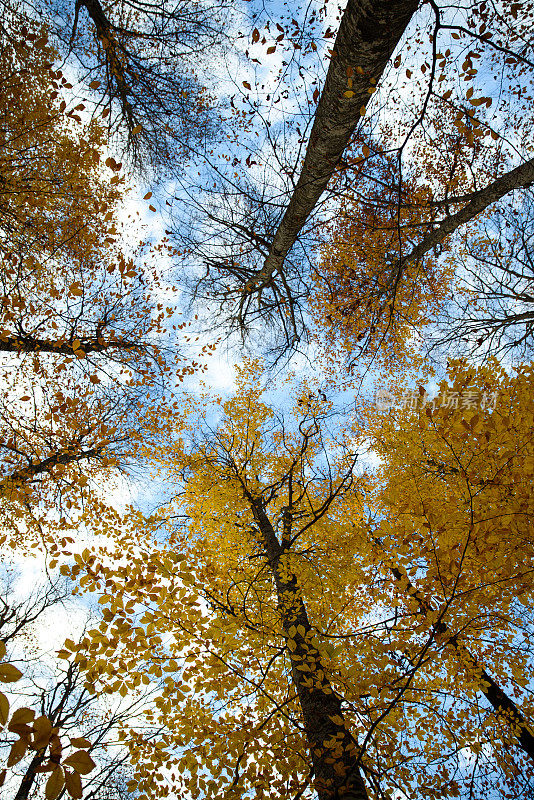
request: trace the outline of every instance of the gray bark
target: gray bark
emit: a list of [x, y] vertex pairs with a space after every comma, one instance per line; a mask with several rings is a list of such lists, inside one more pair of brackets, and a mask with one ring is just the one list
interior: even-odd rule
[[[285, 213], [276, 231], [267, 257], [263, 266], [245, 288], [245, 292], [257, 291], [269, 284], [275, 273], [281, 271], [285, 259], [303, 226], [326, 187], [361, 118], [361, 109], [365, 107], [389, 60], [419, 4], [419, 0], [348, 0], [340, 25], [325, 83], [319, 102], [301, 173]], [[352, 82], [350, 89], [354, 94], [349, 98], [344, 96], [349, 89], [349, 77]]]

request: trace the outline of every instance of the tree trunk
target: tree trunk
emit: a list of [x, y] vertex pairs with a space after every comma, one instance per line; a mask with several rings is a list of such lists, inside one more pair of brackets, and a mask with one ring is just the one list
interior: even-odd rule
[[368, 795], [358, 765], [358, 745], [345, 724], [340, 700], [334, 692], [322, 666], [320, 654], [312, 645], [313, 632], [295, 575], [288, 573], [283, 562], [283, 556], [287, 552], [281, 545], [259, 499], [247, 496], [260, 531], [262, 544], [274, 579], [282, 622], [292, 661], [292, 678], [299, 700], [313, 767], [315, 788], [320, 800], [367, 800]]
[[534, 157], [514, 169], [506, 173], [481, 190], [474, 192], [471, 199], [460, 211], [448, 216], [438, 224], [436, 228], [423, 238], [408, 255], [402, 257], [395, 266], [392, 275], [392, 283], [397, 284], [406, 266], [420, 258], [444, 240], [461, 226], [466, 224], [480, 214], [489, 206], [514, 190], [525, 187], [534, 182]]
[[[419, 0], [348, 0], [335, 43], [324, 87], [318, 105], [301, 173], [285, 213], [274, 236], [269, 253], [262, 268], [247, 285], [246, 290], [250, 292], [267, 286], [276, 272], [282, 269], [285, 258], [328, 183], [390, 58], [419, 4]], [[352, 97], [345, 96], [350, 90]]]
[[42, 754], [37, 753], [29, 764], [20, 784], [19, 788], [13, 800], [27, 800], [35, 779], [37, 767], [40, 767], [44, 759], [44, 753]]
[[[480, 675], [479, 688], [494, 709], [499, 719], [504, 720], [508, 725], [512, 734], [519, 745], [530, 758], [534, 761], [534, 737], [531, 732], [528, 723], [513, 701], [479, 663], [474, 655], [463, 645], [459, 642], [457, 636], [453, 635], [444, 621], [440, 620], [435, 624], [435, 630], [439, 637], [445, 639], [445, 644], [455, 649], [476, 677]], [[410, 581], [406, 574], [393, 565], [384, 561], [398, 582], [407, 582], [405, 589], [417, 603], [420, 610], [425, 617], [435, 613], [434, 609]]]

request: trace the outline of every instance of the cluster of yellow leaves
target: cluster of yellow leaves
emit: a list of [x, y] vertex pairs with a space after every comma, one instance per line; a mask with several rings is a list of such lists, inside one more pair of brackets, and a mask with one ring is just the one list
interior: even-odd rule
[[[477, 368], [458, 362], [451, 365], [449, 380], [442, 381], [434, 401], [421, 390], [416, 408], [402, 408], [403, 390], [397, 389], [397, 407], [381, 413], [368, 407], [358, 421], [359, 431], [382, 460], [378, 470], [369, 480], [365, 495], [371, 521], [368, 527], [369, 559], [378, 564], [398, 603], [410, 614], [419, 614], [418, 632], [430, 632], [434, 640], [429, 652], [441, 653], [449, 663], [449, 675], [438, 680], [472, 697], [481, 689], [481, 664], [504, 686], [509, 686], [527, 722], [534, 713], [526, 688], [532, 679], [530, 614], [533, 606], [532, 579], [534, 552], [529, 521], [533, 514], [531, 485], [534, 478], [534, 418], [531, 400], [534, 383], [533, 365], [523, 365], [510, 375], [494, 361]], [[479, 725], [480, 739], [512, 741], [517, 732], [504, 714], [487, 717]], [[505, 749], [498, 751], [504, 773], [511, 776], [515, 768]], [[436, 681], [435, 654], [430, 660]], [[446, 647], [455, 636], [454, 648]]]
[[[160, 476], [176, 486], [177, 499], [145, 524], [141, 553], [129, 549], [125, 564], [108, 564], [86, 551], [68, 574], [102, 596], [103, 620], [77, 647], [71, 642], [62, 656], [79, 661], [96, 690], [131, 691], [144, 682], [161, 680], [163, 687], [149, 720], [166, 727], [157, 747], [131, 737], [136, 772], [131, 784], [143, 799], [168, 792], [196, 797], [239, 797], [251, 789], [260, 797], [284, 796], [304, 790], [309, 753], [292, 673], [304, 674], [302, 685], [320, 691], [326, 680], [343, 700], [343, 723], [367, 746], [363, 764], [374, 770], [379, 763], [382, 785], [408, 787], [429, 797], [454, 797], [470, 774], [458, 752], [484, 752], [484, 771], [510, 797], [517, 791], [517, 759], [500, 745], [514, 741], [514, 726], [487, 711], [480, 689], [480, 668], [474, 668], [470, 651], [506, 686], [508, 678], [529, 682], [526, 652], [518, 647], [509, 652], [510, 636], [520, 630], [520, 609], [513, 598], [526, 586], [528, 569], [520, 568], [521, 559], [531, 559], [523, 517], [527, 495], [516, 508], [504, 474], [510, 465], [510, 446], [525, 421], [524, 458], [529, 459], [528, 419], [532, 372], [525, 369], [515, 383], [501, 371], [459, 371], [453, 391], [472, 388], [503, 393], [488, 440], [474, 413], [467, 413], [469, 432], [452, 408], [437, 417], [438, 433], [424, 408], [400, 432], [397, 417], [367, 413], [365, 431], [388, 464], [378, 478], [355, 473], [348, 431], [329, 440], [320, 402], [306, 409], [299, 391], [293, 414], [283, 420], [261, 396], [256, 375], [244, 368], [235, 396], [206, 409], [205, 401], [191, 400], [189, 415], [168, 418], [161, 449], [152, 453], [161, 463]], [[263, 498], [266, 511], [281, 542], [290, 504], [294, 540], [276, 568], [282, 581], [296, 577], [312, 628], [284, 623], [284, 602], [278, 598], [247, 493]], [[502, 546], [493, 540], [503, 521], [478, 518], [472, 535], [460, 477], [446, 469], [453, 450], [470, 461], [469, 479], [491, 506], [509, 497], [503, 512], [513, 534]], [[470, 648], [443, 654], [444, 640], [433, 626], [440, 620]], [[437, 614], [421, 614], [410, 579]], [[339, 741], [335, 737], [322, 743], [334, 761], [339, 758]], [[417, 504], [421, 492], [427, 492], [425, 518]], [[333, 492], [334, 497], [325, 515], [315, 517]], [[462, 536], [470, 544], [464, 553], [457, 549]], [[183, 527], [174, 525], [176, 514], [188, 520]], [[437, 475], [427, 459], [444, 465]], [[476, 705], [480, 720], [473, 726], [472, 708]], [[391, 573], [391, 565], [406, 576], [400, 580]], [[506, 420], [500, 428], [497, 420], [507, 407]], [[142, 521], [131, 517], [132, 533]], [[160, 542], [149, 540], [150, 525]]]

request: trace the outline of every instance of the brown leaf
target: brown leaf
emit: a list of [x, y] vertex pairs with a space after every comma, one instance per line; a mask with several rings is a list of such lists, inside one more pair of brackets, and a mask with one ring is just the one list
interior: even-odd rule
[[77, 748], [87, 748], [91, 747], [91, 742], [86, 739], [86, 738], [81, 737], [77, 738], [70, 738], [71, 745]]
[[65, 776], [62, 768], [58, 766], [51, 774], [47, 781], [45, 788], [45, 794], [46, 800], [55, 800], [59, 795], [65, 784]]
[[9, 683], [18, 681], [22, 676], [22, 672], [17, 668], [11, 664], [7, 663], [0, 663], [0, 682]]
[[49, 742], [52, 734], [52, 724], [48, 718], [43, 715], [35, 720], [33, 725], [34, 733], [34, 746], [39, 750], [46, 746]]
[[69, 293], [75, 296], [82, 296], [83, 294], [83, 289], [80, 283], [78, 282], [73, 282], [69, 287]]
[[3, 693], [0, 693], [0, 726], [4, 726], [6, 724], [9, 714], [9, 703], [6, 697]]
[[28, 724], [34, 720], [35, 712], [29, 708], [23, 707], [16, 710], [13, 714], [8, 727], [9, 730], [17, 732], [17, 728], [21, 728], [26, 729]]
[[69, 794], [73, 800], [79, 800], [82, 796], [82, 788], [80, 776], [77, 772], [71, 773], [67, 771], [65, 773], [65, 782], [67, 790]]
[[65, 766], [69, 766], [71, 767], [81, 774], [87, 774], [96, 766], [89, 754], [83, 750], [78, 750], [63, 761]]
[[24, 739], [20, 738], [12, 745], [7, 762], [7, 767], [11, 767], [20, 761], [24, 756], [27, 750], [28, 742]]

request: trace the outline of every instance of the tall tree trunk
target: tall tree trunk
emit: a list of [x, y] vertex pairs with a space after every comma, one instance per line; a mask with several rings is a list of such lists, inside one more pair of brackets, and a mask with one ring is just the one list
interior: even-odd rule
[[367, 800], [368, 795], [358, 765], [358, 745], [345, 724], [340, 700], [334, 692], [321, 664], [321, 656], [311, 643], [313, 634], [296, 576], [288, 572], [282, 556], [287, 552], [281, 545], [263, 507], [262, 501], [247, 495], [261, 535], [262, 544], [272, 572], [285, 634], [291, 654], [292, 678], [299, 700], [314, 772], [315, 786], [319, 800]]
[[263, 268], [257, 272], [246, 287], [248, 292], [260, 289], [268, 285], [276, 272], [281, 271], [285, 259], [303, 226], [326, 187], [390, 58], [419, 4], [419, 0], [348, 0], [333, 49], [325, 84], [319, 101], [301, 173], [285, 213], [276, 231]]

